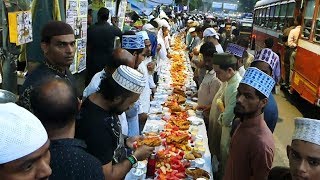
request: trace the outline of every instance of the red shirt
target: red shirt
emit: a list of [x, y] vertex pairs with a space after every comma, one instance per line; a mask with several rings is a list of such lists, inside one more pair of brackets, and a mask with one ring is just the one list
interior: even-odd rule
[[236, 130], [231, 140], [230, 151], [224, 176], [223, 180], [248, 180], [251, 178], [258, 180], [267, 179], [270, 170], [272, 166], [273, 159], [275, 150], [273, 137], [271, 132], [267, 126], [263, 118], [263, 114], [255, 118], [247, 120], [241, 123]]

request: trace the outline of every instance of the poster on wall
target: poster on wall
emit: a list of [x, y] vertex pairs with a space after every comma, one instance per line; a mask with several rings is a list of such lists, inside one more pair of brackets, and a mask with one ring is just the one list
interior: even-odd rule
[[8, 13], [9, 31], [9, 37], [10, 43], [15, 43], [16, 45], [20, 45], [28, 43], [33, 41], [32, 30], [32, 18], [31, 11], [20, 11], [16, 12], [10, 12]]
[[127, 1], [123, 0], [122, 0], [119, 5], [118, 16], [118, 26], [122, 31], [123, 29], [123, 28], [125, 20], [125, 15], [127, 7], [127, 3], [128, 5]]
[[74, 75], [74, 73], [78, 73], [82, 71], [86, 68], [86, 50], [87, 28], [87, 18], [88, 4], [87, 0], [67, 0], [66, 5], [66, 23], [68, 23], [74, 30], [75, 37], [76, 43], [76, 49], [74, 61], [72, 65], [70, 66], [70, 70]]

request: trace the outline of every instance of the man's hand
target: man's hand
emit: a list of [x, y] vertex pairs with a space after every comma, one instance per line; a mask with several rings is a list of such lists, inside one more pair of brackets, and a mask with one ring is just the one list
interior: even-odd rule
[[161, 49], [161, 44], [158, 44], [157, 47], [157, 51], [158, 53]]
[[145, 138], [142, 136], [135, 136], [127, 138], [126, 143], [127, 147], [131, 148], [129, 149], [134, 149], [133, 145], [134, 145], [135, 142], [139, 140], [143, 140]]
[[139, 161], [145, 160], [146, 159], [151, 155], [154, 150], [154, 147], [150, 147], [145, 145], [138, 147], [134, 153], [133, 154], [137, 159]]

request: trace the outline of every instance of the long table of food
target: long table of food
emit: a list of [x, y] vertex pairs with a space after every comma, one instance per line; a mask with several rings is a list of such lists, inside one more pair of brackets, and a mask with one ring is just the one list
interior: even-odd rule
[[193, 80], [193, 73], [188, 55], [185, 51], [185, 46], [182, 39], [182, 35], [178, 35], [174, 37], [172, 47], [172, 57], [169, 61], [163, 62], [159, 75], [158, 87], [150, 106], [149, 117], [144, 127], [143, 132], [145, 138], [143, 142], [138, 142], [137, 146], [143, 144], [155, 146], [156, 153], [153, 155], [155, 170], [150, 170], [147, 161], [143, 162], [139, 162], [137, 167], [131, 169], [126, 178], [127, 179], [154, 179], [165, 180], [188, 179], [212, 179], [212, 173], [211, 156], [208, 145], [208, 141], [206, 129], [202, 116], [202, 112], [196, 110], [197, 104], [197, 98], [191, 98], [192, 94], [196, 93], [197, 89], [196, 84]]

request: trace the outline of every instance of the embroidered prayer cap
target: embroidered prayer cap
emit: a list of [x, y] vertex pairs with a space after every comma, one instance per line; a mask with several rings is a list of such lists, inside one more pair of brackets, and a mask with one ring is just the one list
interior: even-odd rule
[[268, 48], [264, 48], [255, 55], [254, 61], [260, 61], [268, 63], [272, 69], [274, 71], [276, 67], [279, 62], [279, 56], [274, 52], [272, 50]]
[[143, 40], [149, 40], [149, 37], [146, 31], [140, 31], [135, 34], [138, 35], [139, 35], [143, 37]]
[[32, 153], [40, 148], [47, 142], [48, 138], [47, 132], [41, 123], [39, 119], [30, 112], [23, 108], [13, 103], [7, 103], [5, 104], [0, 104], [0, 164], [7, 163], [16, 160]]
[[206, 37], [213, 37], [217, 39], [219, 39], [219, 36], [217, 32], [212, 28], [208, 28], [204, 30], [206, 31], [203, 32], [203, 36]]
[[68, 24], [62, 21], [50, 21], [42, 28], [41, 37], [41, 42], [50, 42], [50, 40], [53, 36], [57, 36], [64, 35], [74, 34], [74, 31], [72, 27]]
[[197, 31], [196, 30], [196, 28], [195, 27], [191, 27], [188, 31], [190, 33]]
[[273, 78], [267, 74], [260, 70], [254, 67], [249, 67], [246, 71], [240, 83], [246, 84], [254, 88], [260, 92], [267, 97], [269, 97], [272, 90], [275, 84], [275, 82]]
[[120, 67], [116, 69], [116, 70], [112, 75], [113, 79], [121, 86], [126, 89], [132, 92], [139, 94], [141, 94], [146, 84], [146, 81], [143, 74], [136, 70], [127, 66], [123, 65], [120, 66]]
[[122, 38], [122, 48], [127, 49], [143, 49], [145, 48], [145, 44], [143, 38], [143, 36], [139, 35], [135, 34], [137, 35], [123, 35]]
[[243, 54], [245, 50], [245, 48], [238, 45], [236, 44], [230, 43], [227, 45], [226, 52], [227, 52], [234, 55], [235, 56], [236, 56], [240, 58], [244, 57], [243, 56]]
[[320, 146], [320, 120], [314, 119], [304, 118], [300, 117], [295, 119], [295, 130], [293, 134], [292, 140], [300, 140], [312, 143]]
[[213, 56], [213, 64], [218, 65], [228, 65], [235, 64], [237, 63], [237, 59], [232, 54], [228, 53], [215, 53]]

